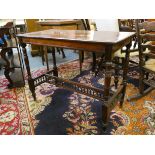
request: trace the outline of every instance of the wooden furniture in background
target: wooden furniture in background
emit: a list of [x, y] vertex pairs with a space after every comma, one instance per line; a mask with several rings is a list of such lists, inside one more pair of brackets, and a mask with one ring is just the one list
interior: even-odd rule
[[[134, 95], [128, 98], [129, 101], [133, 100], [138, 99], [144, 96], [154, 89], [155, 89], [155, 21], [146, 21], [142, 23], [141, 24], [137, 18], [136, 23], [136, 28], [138, 41], [139, 57], [139, 67], [140, 71], [139, 86], [139, 94]], [[148, 86], [150, 86], [146, 89], [145, 89], [144, 84]], [[152, 74], [151, 78], [150, 76], [149, 78], [149, 74]], [[143, 31], [140, 30], [142, 29]]]
[[[26, 24], [26, 32], [32, 32], [39, 31], [40, 28], [39, 27], [37, 23], [35, 23], [39, 20], [37, 19], [27, 19], [25, 20]], [[31, 55], [34, 56], [38, 55], [40, 48], [40, 46], [32, 45], [31, 46]]]
[[36, 24], [37, 22], [39, 26], [40, 24], [40, 30], [56, 29], [71, 30], [76, 30], [80, 29], [81, 20], [80, 22], [80, 20], [68, 19], [55, 19], [51, 20], [37, 21]]
[[155, 21], [155, 19], [145, 19], [149, 22]]
[[[109, 119], [110, 112], [117, 103], [118, 99], [120, 102], [120, 106], [122, 106], [126, 89], [127, 81], [127, 77], [129, 57], [129, 53], [128, 51], [131, 45], [131, 40], [135, 33], [133, 32], [116, 32], [96, 31], [74, 30], [48, 30], [44, 31], [22, 34], [18, 35], [19, 40], [23, 50], [24, 58], [28, 75], [28, 81], [29, 87], [35, 100], [36, 100], [35, 88], [42, 83], [47, 82], [55, 84], [56, 86], [65, 88], [79, 93], [84, 94], [102, 101], [102, 119], [103, 129], [106, 129]], [[53, 52], [53, 70], [48, 71], [47, 73], [32, 79], [30, 68], [26, 47], [26, 44], [31, 44], [64, 48], [74, 49], [87, 51], [91, 52], [93, 51], [97, 53], [105, 51], [105, 73], [104, 88], [100, 89], [92, 87], [79, 83], [59, 78], [58, 73], [55, 56], [55, 52]], [[112, 61], [112, 56], [114, 52], [123, 47], [123, 46], [127, 46], [126, 55], [123, 71], [123, 80], [122, 84], [117, 90], [117, 91], [112, 93], [110, 89], [110, 85], [111, 81], [113, 64]]]
[[[4, 74], [6, 78], [9, 82], [8, 87], [10, 88], [17, 87], [21, 87], [25, 85], [24, 77], [23, 72], [24, 67], [22, 59], [21, 51], [16, 37], [16, 30], [14, 26], [13, 28], [13, 23], [7, 23], [5, 26], [0, 28], [0, 55], [1, 57], [4, 61]], [[18, 56], [19, 62], [17, 59], [15, 63], [13, 48], [14, 49], [16, 49], [18, 54]], [[10, 76], [10, 73], [12, 73], [12, 76]], [[8, 53], [11, 51], [11, 54]], [[7, 57], [6, 54], [9, 54]], [[18, 69], [18, 73], [17, 75], [17, 71]]]
[[[15, 26], [17, 30], [18, 33], [26, 33], [26, 26], [24, 18], [23, 20], [18, 20], [20, 19], [16, 20], [15, 21]], [[19, 28], [19, 32], [18, 30]]]
[[[36, 23], [39, 25], [38, 30], [45, 30], [52, 29], [69, 30], [74, 30], [83, 29], [80, 27], [84, 25], [81, 25], [81, 21], [80, 20], [70, 19], [52, 19], [54, 20], [49, 20], [37, 21]], [[66, 57], [64, 52], [63, 48], [53, 47], [51, 47], [47, 49], [47, 48], [42, 46], [40, 51], [42, 58], [42, 62], [44, 66], [44, 62], [46, 61], [47, 67], [47, 69], [49, 69], [48, 58], [48, 52], [53, 52], [55, 50], [62, 54], [62, 58], [65, 58]]]

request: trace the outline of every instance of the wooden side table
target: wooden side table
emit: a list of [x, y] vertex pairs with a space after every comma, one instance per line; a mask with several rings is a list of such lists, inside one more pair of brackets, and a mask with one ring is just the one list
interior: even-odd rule
[[[129, 49], [131, 45], [131, 40], [135, 33], [133, 32], [117, 32], [97, 31], [75, 30], [46, 30], [44, 31], [36, 32], [18, 35], [19, 40], [23, 50], [24, 58], [28, 75], [28, 79], [29, 87], [35, 100], [37, 99], [35, 92], [35, 87], [45, 82], [48, 82], [54, 84], [58, 87], [60, 87], [74, 91], [97, 99], [102, 102], [102, 118], [103, 130], [105, 130], [107, 126], [109, 120], [109, 116], [111, 111], [117, 103], [117, 101], [120, 101], [120, 107], [123, 103], [126, 90], [127, 80], [127, 76], [129, 61]], [[93, 51], [97, 53], [106, 51], [105, 54], [105, 63], [104, 61], [105, 72], [104, 89], [100, 89], [75, 82], [65, 79], [59, 78], [58, 73], [55, 56], [55, 54], [53, 51], [53, 69], [42, 75], [32, 79], [30, 68], [29, 61], [26, 49], [26, 44], [31, 44], [57, 47], [73, 49], [84, 50], [91, 52]], [[111, 81], [113, 64], [112, 60], [112, 56], [114, 52], [123, 47], [123, 45], [127, 47], [124, 66], [123, 67], [123, 80], [122, 85], [118, 88], [116, 92], [111, 93], [110, 86]]]

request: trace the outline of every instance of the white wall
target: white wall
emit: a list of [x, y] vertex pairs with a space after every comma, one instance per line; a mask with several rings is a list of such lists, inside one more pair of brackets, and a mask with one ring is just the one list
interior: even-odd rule
[[95, 19], [93, 20], [96, 24], [98, 32], [99, 31], [115, 31], [119, 32], [119, 30], [118, 19]]

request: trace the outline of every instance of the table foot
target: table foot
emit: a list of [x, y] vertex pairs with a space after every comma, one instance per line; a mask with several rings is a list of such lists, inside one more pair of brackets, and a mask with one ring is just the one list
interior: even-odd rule
[[36, 100], [36, 93], [34, 92], [32, 92], [32, 95], [35, 102]]
[[32, 94], [34, 101], [36, 101], [36, 97], [35, 88], [34, 81], [35, 80], [32, 79], [28, 80], [29, 88]]

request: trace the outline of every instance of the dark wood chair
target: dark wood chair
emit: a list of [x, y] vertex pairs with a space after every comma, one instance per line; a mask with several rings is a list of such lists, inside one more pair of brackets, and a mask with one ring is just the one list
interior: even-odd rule
[[[8, 79], [9, 83], [8, 87], [10, 88], [15, 87], [22, 86], [26, 83], [24, 83], [24, 78], [23, 71], [24, 67], [22, 59], [21, 51], [20, 50], [16, 36], [16, 31], [14, 26], [10, 23], [6, 25], [5, 26], [0, 28], [0, 55], [2, 60], [4, 61], [2, 65], [4, 66], [4, 74], [7, 79]], [[14, 73], [17, 68], [21, 70], [21, 74], [20, 81], [18, 75], [14, 76], [15, 79], [16, 77], [16, 82], [10, 77], [10, 73]], [[13, 49], [16, 49], [18, 53], [19, 62], [15, 61], [14, 60]], [[10, 52], [11, 50], [11, 54], [9, 54]], [[7, 53], [8, 55], [8, 56], [6, 55]]]
[[[136, 32], [135, 24], [135, 20], [133, 19], [123, 19], [125, 20], [118, 19], [119, 29], [120, 32]], [[136, 47], [138, 44], [137, 40], [137, 36], [135, 35], [133, 38], [132, 43], [133, 45], [131, 49], [130, 50], [130, 57], [138, 56], [139, 54], [138, 47]], [[119, 58], [121, 62], [123, 62], [125, 57], [125, 50], [122, 48], [123, 49], [119, 50], [115, 53], [115, 57], [118, 57], [118, 60]], [[130, 58], [130, 62], [138, 65], [138, 62], [132, 61]]]
[[[115, 64], [114, 68], [115, 72], [114, 77], [115, 88], [117, 89], [118, 84], [119, 72], [119, 71], [123, 69], [125, 61], [126, 49], [122, 48], [123, 49], [120, 49], [114, 53], [113, 58], [113, 63]], [[133, 20], [123, 20], [123, 23], [120, 22], [122, 21], [118, 19], [119, 31], [124, 32], [133, 32], [137, 31], [135, 29], [135, 21]], [[100, 71], [105, 69], [103, 65], [104, 63], [104, 52], [103, 54], [98, 62], [96, 66], [97, 66], [96, 69], [95, 73], [97, 76]], [[130, 54], [130, 58], [136, 56], [140, 55], [139, 54], [138, 48], [135, 48], [135, 46], [135, 41], [137, 45], [136, 35], [134, 38], [133, 36], [133, 41], [131, 42], [134, 42], [134, 44], [133, 49], [130, 48], [129, 50]], [[129, 61], [131, 62], [138, 65], [138, 62], [137, 62], [130, 60]]]
[[[144, 29], [148, 31], [144, 34], [140, 34], [138, 35], [139, 41], [140, 61], [139, 66], [140, 64], [140, 77], [139, 90], [141, 95], [143, 96], [150, 92], [151, 90], [155, 89], [155, 22], [151, 22], [150, 24], [148, 21], [147, 26], [148, 29]], [[146, 88], [148, 89], [144, 89], [144, 85], [145, 84], [150, 87]], [[139, 30], [138, 20], [137, 23], [137, 29]], [[153, 74], [152, 75], [150, 78], [149, 74]], [[148, 51], [150, 52], [145, 52]]]
[[[136, 20], [136, 26], [138, 42], [139, 56], [139, 67], [140, 71], [139, 82], [139, 94], [137, 94], [128, 98], [128, 100], [132, 101], [131, 100], [140, 98], [144, 96], [150, 92], [151, 90], [155, 89], [155, 22], [153, 23], [149, 23], [149, 22], [141, 24], [140, 25], [139, 20]], [[145, 24], [147, 25], [145, 29], [142, 34], [141, 31], [142, 25], [146, 25]], [[145, 34], [144, 32], [145, 30]], [[152, 76], [149, 76], [150, 75]]]

